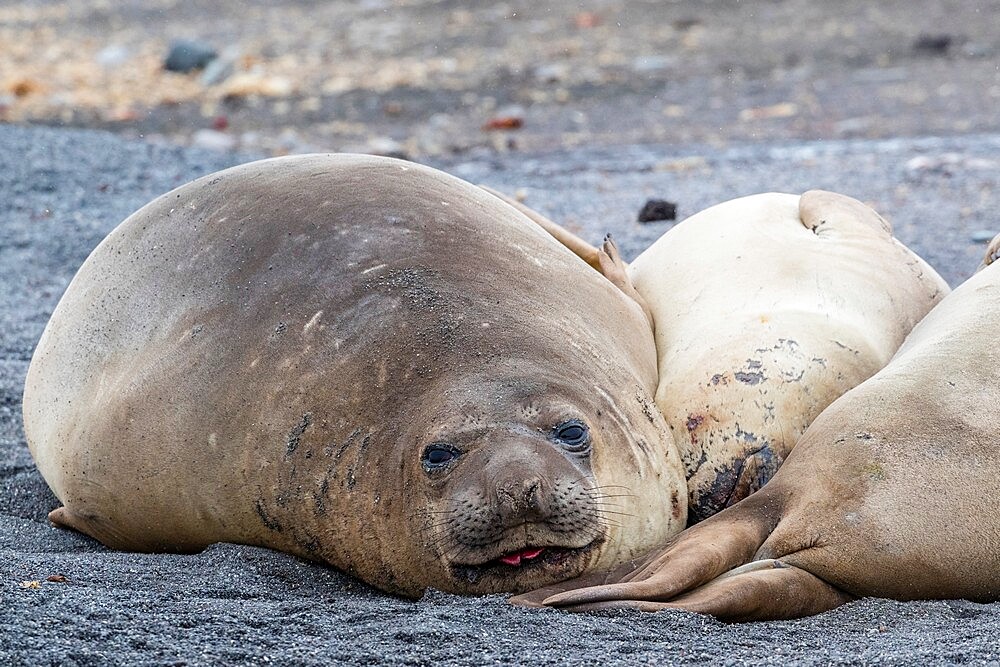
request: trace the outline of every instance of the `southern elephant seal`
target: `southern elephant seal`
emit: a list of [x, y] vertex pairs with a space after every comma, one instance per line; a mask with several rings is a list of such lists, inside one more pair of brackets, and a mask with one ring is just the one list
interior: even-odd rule
[[[991, 264], [1000, 251], [999, 236], [992, 243], [982, 269], [939, 303], [915, 328], [885, 368], [832, 403], [812, 423], [777, 474], [761, 491], [686, 531], [631, 571], [603, 578], [614, 583], [544, 596], [544, 603], [580, 610], [627, 606], [650, 610], [675, 607], [711, 614], [726, 620], [757, 620], [789, 618], [818, 613], [861, 595], [903, 600], [961, 598], [985, 602], [1000, 599], [1000, 443], [1000, 351], [993, 328], [1000, 305], [1000, 266]], [[585, 582], [568, 582], [547, 592], [574, 588]]]
[[520, 207], [566, 245], [640, 301], [654, 322], [659, 374], [656, 402], [672, 431], [685, 464], [689, 490], [689, 523], [696, 523], [749, 495], [770, 479], [808, 425], [833, 400], [883, 367], [915, 324], [950, 290], [944, 280], [927, 264], [893, 237], [889, 224], [872, 209], [849, 197], [820, 190], [797, 195], [771, 193], [739, 198], [709, 208], [677, 224], [626, 267], [610, 242], [600, 251], [532, 211]]
[[443, 173], [407, 162], [370, 156], [312, 155], [259, 161], [206, 176], [162, 196], [127, 219], [96, 248], [67, 289], [42, 336], [29, 368], [24, 396], [25, 432], [37, 465], [62, 504], [50, 518], [121, 550], [189, 552], [219, 541], [262, 545], [331, 564], [387, 591], [416, 597], [428, 586], [464, 594], [528, 590], [635, 557], [683, 529], [687, 513], [683, 466], [655, 404], [656, 360], [653, 337], [639, 307], [523, 216], [472, 185]]

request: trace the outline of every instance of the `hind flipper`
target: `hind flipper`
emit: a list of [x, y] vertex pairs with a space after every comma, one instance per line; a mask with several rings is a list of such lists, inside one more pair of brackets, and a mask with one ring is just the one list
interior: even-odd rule
[[821, 190], [811, 190], [802, 195], [799, 202], [800, 219], [803, 225], [818, 235], [862, 234], [867, 235], [892, 236], [892, 226], [874, 210], [861, 202], [848, 196]]

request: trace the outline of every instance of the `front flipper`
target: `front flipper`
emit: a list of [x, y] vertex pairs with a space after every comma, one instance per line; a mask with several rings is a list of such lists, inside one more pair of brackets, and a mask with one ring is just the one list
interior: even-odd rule
[[563, 608], [578, 612], [622, 608], [633, 608], [645, 611], [657, 611], [665, 609], [680, 609], [710, 615], [727, 622], [739, 622], [794, 619], [827, 611], [850, 601], [855, 598], [804, 570], [773, 559], [751, 562], [724, 574], [704, 585], [667, 602], [653, 602], [645, 600], [617, 600], [578, 605]]
[[575, 580], [570, 580], [545, 589], [546, 593], [559, 591], [540, 599], [536, 591], [512, 598], [511, 603], [535, 606], [539, 604], [575, 610], [590, 609], [594, 604], [606, 603], [605, 607], [634, 606], [638, 603], [664, 603], [709, 583], [733, 569], [750, 562], [777, 524], [781, 510], [780, 498], [769, 498], [769, 494], [758, 493], [681, 533], [671, 543], [649, 555], [641, 566], [623, 575], [616, 573], [607, 579], [616, 582], [593, 586], [593, 575]]
[[63, 506], [49, 513], [48, 518], [57, 527], [77, 531], [95, 539], [112, 549], [135, 551], [145, 551], [143, 547], [128, 539], [109, 522], [98, 517], [85, 515]]
[[537, 224], [551, 236], [593, 268], [603, 275], [612, 283], [641, 307], [651, 326], [653, 325], [652, 313], [645, 301], [635, 288], [628, 274], [628, 266], [621, 257], [617, 247], [610, 234], [607, 235], [601, 248], [595, 247], [558, 224], [520, 202], [484, 185], [478, 186], [513, 207]]

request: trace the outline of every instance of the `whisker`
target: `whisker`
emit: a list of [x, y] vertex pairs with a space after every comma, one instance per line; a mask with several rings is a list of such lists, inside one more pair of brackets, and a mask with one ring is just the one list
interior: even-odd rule
[[610, 484], [606, 485], [600, 485], [591, 487], [587, 490], [592, 490], [614, 489], [625, 489], [631, 491], [633, 490], [632, 487], [624, 485], [615, 485]]

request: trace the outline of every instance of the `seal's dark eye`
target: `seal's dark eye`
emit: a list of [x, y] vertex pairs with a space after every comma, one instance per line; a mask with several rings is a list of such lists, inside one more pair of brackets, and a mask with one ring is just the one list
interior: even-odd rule
[[453, 446], [446, 443], [434, 443], [427, 446], [423, 452], [422, 461], [425, 469], [430, 470], [440, 469], [445, 467], [460, 455], [460, 451]]
[[590, 444], [589, 431], [588, 427], [582, 421], [573, 419], [563, 423], [555, 427], [554, 432], [554, 437], [568, 450], [574, 452], [582, 452], [587, 450]]

